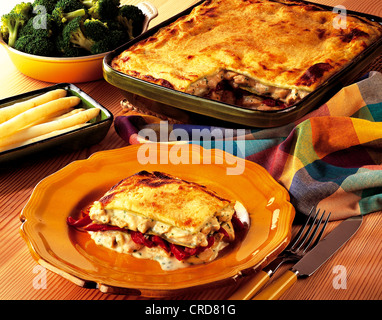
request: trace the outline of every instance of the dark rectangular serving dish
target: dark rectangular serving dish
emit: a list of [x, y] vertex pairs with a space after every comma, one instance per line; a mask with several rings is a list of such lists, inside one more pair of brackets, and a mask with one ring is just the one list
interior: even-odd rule
[[8, 106], [21, 101], [26, 100], [53, 90], [61, 88], [67, 90], [67, 96], [77, 96], [82, 100], [77, 107], [88, 109], [98, 107], [101, 111], [96, 119], [92, 120], [90, 125], [64, 133], [22, 146], [1, 152], [0, 153], [0, 164], [9, 164], [12, 160], [23, 161], [27, 161], [28, 157], [45, 151], [64, 150], [65, 152], [74, 151], [100, 142], [106, 135], [113, 121], [113, 114], [107, 109], [100, 104], [76, 86], [68, 83], [62, 83], [14, 96], [0, 100], [0, 108]]
[[[354, 82], [360, 75], [382, 52], [382, 36], [343, 69], [331, 77], [314, 91], [297, 103], [285, 109], [272, 111], [253, 110], [213, 100], [192, 95], [164, 87], [127, 75], [112, 68], [111, 63], [112, 59], [134, 44], [151, 36], [161, 28], [167, 26], [182, 16], [190, 13], [193, 8], [203, 2], [203, 0], [188, 9], [165, 21], [136, 38], [106, 55], [103, 62], [103, 68], [104, 78], [111, 84], [119, 88], [128, 101], [140, 109], [157, 114], [183, 122], [197, 122], [201, 119], [212, 119], [252, 127], [264, 128], [281, 126], [297, 120], [327, 101], [342, 88]], [[378, 23], [382, 25], [382, 18], [367, 14], [347, 10], [347, 15], [356, 15]], [[306, 1], [301, 1], [308, 4], [312, 4], [327, 10], [331, 10], [335, 8]]]

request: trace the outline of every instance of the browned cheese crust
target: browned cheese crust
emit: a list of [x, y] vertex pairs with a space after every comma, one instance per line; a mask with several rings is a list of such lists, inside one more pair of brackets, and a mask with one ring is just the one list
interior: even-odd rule
[[177, 90], [226, 102], [240, 103], [216, 93], [219, 82], [224, 80], [235, 88], [280, 101], [286, 105], [291, 105], [298, 101], [344, 67], [381, 35], [381, 28], [379, 24], [349, 15], [346, 18], [346, 28], [335, 28], [339, 13], [323, 10], [317, 6], [290, 1], [248, 0], [209, 0], [194, 8], [190, 14], [161, 29], [154, 35], [135, 44], [112, 60], [112, 68], [131, 76]]
[[221, 210], [229, 206], [234, 206], [231, 202], [218, 196], [215, 192], [208, 190], [206, 187], [196, 183], [183, 180], [161, 172], [152, 172], [142, 171], [121, 181], [110, 189], [97, 203], [97, 206], [101, 206], [103, 210], [128, 210], [140, 216], [157, 221], [189, 231], [193, 233], [199, 232], [202, 227]]

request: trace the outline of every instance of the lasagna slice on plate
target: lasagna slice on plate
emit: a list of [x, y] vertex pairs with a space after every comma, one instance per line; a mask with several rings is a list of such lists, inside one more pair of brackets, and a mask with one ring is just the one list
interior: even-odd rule
[[122, 253], [126, 253], [138, 258], [158, 261], [163, 270], [171, 270], [208, 262], [215, 260], [221, 250], [226, 247], [236, 239], [238, 234], [246, 230], [249, 224], [249, 217], [243, 205], [238, 202], [234, 203], [221, 197], [214, 192], [203, 186], [194, 182], [189, 182], [162, 172], [152, 172], [142, 171], [120, 181], [83, 212], [83, 216], [77, 220], [72, 217], [68, 217], [67, 221], [69, 225], [89, 232], [95, 243]]

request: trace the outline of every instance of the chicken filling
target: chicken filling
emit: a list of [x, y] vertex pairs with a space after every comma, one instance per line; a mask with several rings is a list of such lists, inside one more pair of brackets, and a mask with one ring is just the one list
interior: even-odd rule
[[299, 101], [310, 92], [302, 90], [281, 88], [263, 84], [256, 80], [241, 74], [227, 70], [222, 70], [217, 73], [209, 76], [204, 77], [191, 84], [186, 91], [186, 93], [215, 100], [256, 110], [272, 110], [283, 109]]
[[96, 244], [111, 249], [120, 253], [129, 254], [136, 258], [153, 260], [158, 262], [163, 270], [174, 270], [187, 267], [191, 265], [195, 265], [209, 262], [215, 259], [221, 250], [228, 246], [228, 242], [221, 240], [223, 236], [221, 233], [215, 235], [212, 245], [208, 246], [197, 254], [188, 256], [184, 259], [174, 256], [171, 251], [164, 250], [161, 246], [156, 246], [150, 247], [134, 242], [130, 233], [119, 231], [111, 230], [109, 231], [103, 231], [89, 232]]
[[[90, 210], [83, 210], [82, 217], [77, 220], [69, 216], [67, 220], [68, 225], [88, 232], [96, 244], [123, 253], [130, 254], [136, 258], [156, 260], [163, 270], [173, 270], [195, 264], [205, 263], [214, 260], [221, 250], [236, 239], [236, 233], [241, 233], [249, 227], [249, 218], [248, 213], [240, 203], [236, 202], [234, 207], [228, 206], [217, 212], [215, 216], [207, 221], [200, 230], [194, 233], [188, 232], [161, 222], [156, 222], [130, 211], [122, 210], [104, 210], [101, 203], [95, 202]], [[200, 237], [206, 241], [196, 241]], [[191, 247], [194, 243], [198, 243], [196, 247]], [[167, 236], [169, 232], [173, 237]]]
[[230, 205], [224, 208], [213, 217], [207, 221], [199, 231], [194, 233], [162, 222], [147, 218], [134, 212], [126, 210], [110, 209], [104, 210], [100, 202], [95, 202], [92, 207], [89, 213], [90, 218], [96, 223], [103, 224], [110, 224], [118, 227], [149, 234], [157, 235], [171, 242], [176, 244], [193, 248], [200, 246], [208, 246], [208, 235], [215, 231], [219, 230], [221, 227], [224, 228], [230, 238], [234, 239], [234, 234], [232, 225], [230, 221], [235, 210]]

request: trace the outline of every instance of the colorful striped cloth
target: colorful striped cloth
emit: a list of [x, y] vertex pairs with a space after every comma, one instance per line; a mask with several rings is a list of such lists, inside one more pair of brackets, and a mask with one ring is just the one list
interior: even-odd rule
[[[296, 122], [281, 127], [247, 130], [189, 125], [169, 125], [152, 116], [120, 116], [115, 118], [115, 128], [120, 137], [131, 144], [143, 142], [142, 129], [147, 128], [158, 130], [165, 125], [169, 135], [176, 129], [181, 129], [191, 133], [193, 128], [214, 132], [212, 141], [189, 140], [182, 143], [195, 143], [207, 148], [220, 148], [261, 165], [282, 185], [289, 191], [292, 203], [298, 212], [307, 214], [313, 204], [332, 212], [331, 219], [336, 220], [356, 215], [361, 215], [382, 210], [382, 73], [372, 72], [358, 82], [344, 88], [326, 103]], [[230, 148], [225, 147], [230, 141]]]

